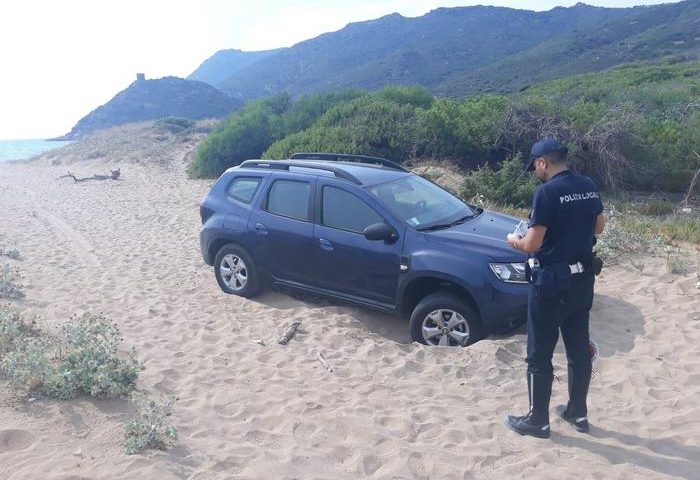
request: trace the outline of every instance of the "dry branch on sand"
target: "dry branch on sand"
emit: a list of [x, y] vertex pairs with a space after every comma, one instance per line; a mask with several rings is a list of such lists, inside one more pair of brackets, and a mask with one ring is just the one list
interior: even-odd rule
[[91, 177], [77, 178], [72, 172], [68, 171], [68, 173], [57, 178], [72, 178], [76, 182], [81, 182], [91, 180], [118, 180], [120, 177], [120, 170], [119, 168], [116, 170], [110, 170], [110, 174], [106, 175], [95, 174]]
[[326, 369], [327, 371], [332, 373], [333, 369], [327, 361], [320, 351], [316, 353], [316, 357], [322, 364]]
[[277, 342], [282, 345], [286, 345], [294, 335], [298, 327], [302, 323], [299, 321], [295, 321], [288, 325], [284, 333]]

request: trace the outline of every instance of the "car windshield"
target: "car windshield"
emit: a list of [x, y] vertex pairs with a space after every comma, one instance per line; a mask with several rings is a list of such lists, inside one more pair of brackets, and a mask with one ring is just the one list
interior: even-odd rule
[[478, 214], [461, 200], [441, 188], [435, 184], [417, 175], [412, 175], [398, 180], [371, 187], [368, 190], [412, 227], [418, 230], [426, 230], [434, 227], [447, 226], [454, 222], [465, 220]]

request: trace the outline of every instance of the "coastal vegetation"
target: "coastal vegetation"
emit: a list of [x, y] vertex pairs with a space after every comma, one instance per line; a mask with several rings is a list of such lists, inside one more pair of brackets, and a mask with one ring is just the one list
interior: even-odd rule
[[122, 398], [129, 397], [137, 407], [136, 417], [126, 423], [124, 448], [127, 454], [138, 453], [146, 449], [165, 449], [169, 441], [177, 439], [177, 430], [166, 421], [175, 399], [168, 397], [156, 401], [143, 393], [135, 391], [137, 378], [142, 366], [137, 359], [133, 348], [124, 354], [120, 352], [122, 339], [115, 323], [100, 314], [85, 314], [79, 317], [75, 316], [57, 329], [50, 329], [40, 324], [35, 317], [21, 314], [9, 306], [0, 306], [0, 376], [18, 391], [29, 395], [66, 400], [83, 395], [101, 399]]
[[35, 319], [27, 320], [7, 307], [0, 310], [0, 370], [13, 386], [20, 390], [53, 398], [68, 399], [82, 394], [98, 398], [116, 398], [128, 395], [133, 391], [140, 367], [133, 350], [123, 357], [117, 353], [121, 339], [117, 326], [102, 315], [86, 315], [71, 318], [54, 333], [40, 327]]
[[[576, 169], [593, 177], [602, 187], [628, 190], [686, 192], [700, 160], [700, 62], [658, 64], [632, 64], [600, 73], [590, 73], [547, 82], [511, 95], [481, 95], [461, 100], [434, 97], [421, 87], [390, 86], [375, 92], [352, 90], [336, 93], [302, 97], [296, 101], [284, 94], [248, 103], [243, 109], [233, 114], [201, 145], [191, 169], [192, 176], [213, 178], [248, 158], [285, 158], [297, 151], [327, 151], [382, 156], [404, 164], [426, 159], [447, 159], [466, 172], [474, 170], [478, 180], [486, 180], [486, 173], [505, 167], [509, 173], [498, 174], [505, 181], [513, 181], [513, 159], [526, 157], [533, 142], [541, 136], [555, 135], [569, 145], [571, 162]], [[497, 198], [508, 203], [522, 203], [526, 194], [521, 192], [514, 198]], [[512, 188], [500, 188], [505, 192], [512, 197]]]

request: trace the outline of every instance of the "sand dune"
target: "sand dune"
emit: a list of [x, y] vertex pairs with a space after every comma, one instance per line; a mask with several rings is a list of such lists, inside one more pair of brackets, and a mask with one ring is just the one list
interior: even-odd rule
[[[27, 298], [18, 307], [36, 312], [50, 324], [87, 311], [101, 311], [120, 325], [126, 347], [134, 346], [145, 365], [138, 387], [154, 394], [169, 393], [178, 396], [172, 419], [181, 437], [169, 451], [127, 456], [122, 452], [123, 426], [132, 409], [126, 402], [83, 399], [66, 402], [18, 397], [4, 387], [0, 390], [0, 479], [179, 479], [406, 479], [588, 478], [593, 479], [700, 478], [700, 297], [695, 275], [667, 275], [663, 258], [649, 260], [643, 274], [623, 265], [607, 269], [599, 280], [591, 327], [602, 351], [590, 397], [591, 435], [579, 434], [558, 419], [553, 419], [551, 440], [517, 437], [501, 424], [506, 412], [522, 412], [527, 408], [523, 332], [491, 338], [466, 349], [439, 349], [410, 343], [405, 320], [322, 300], [270, 292], [252, 301], [222, 294], [200, 255], [198, 204], [212, 182], [189, 180], [185, 173], [186, 159], [195, 141], [165, 151], [155, 166], [109, 156], [80, 162], [80, 153], [58, 152], [36, 163], [0, 165], [0, 232], [22, 251]], [[121, 165], [123, 181], [75, 183], [64, 177], [67, 161], [73, 173], [89, 175]], [[557, 351], [553, 406], [566, 401], [566, 364], [561, 345]], [[285, 326], [294, 319], [302, 322], [296, 336], [286, 347], [275, 343]], [[319, 351], [333, 368], [331, 373], [315, 357]]]

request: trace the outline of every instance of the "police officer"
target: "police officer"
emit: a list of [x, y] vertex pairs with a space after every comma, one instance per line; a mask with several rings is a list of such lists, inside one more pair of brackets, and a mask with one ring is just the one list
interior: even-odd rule
[[589, 350], [589, 311], [592, 305], [594, 280], [592, 251], [595, 234], [602, 233], [604, 226], [603, 207], [597, 187], [590, 178], [570, 172], [566, 162], [568, 149], [555, 139], [547, 138], [539, 141], [533, 145], [526, 170], [533, 170], [542, 183], [535, 192], [528, 231], [524, 237], [509, 235], [508, 242], [512, 247], [534, 256], [528, 304], [527, 329], [527, 374], [530, 409], [528, 414], [523, 416], [508, 415], [505, 424], [519, 434], [545, 438], [550, 436], [549, 407], [553, 377], [552, 356], [561, 330], [567, 354], [569, 403], [558, 408], [559, 415], [581, 432], [589, 431], [586, 400], [592, 370]]

